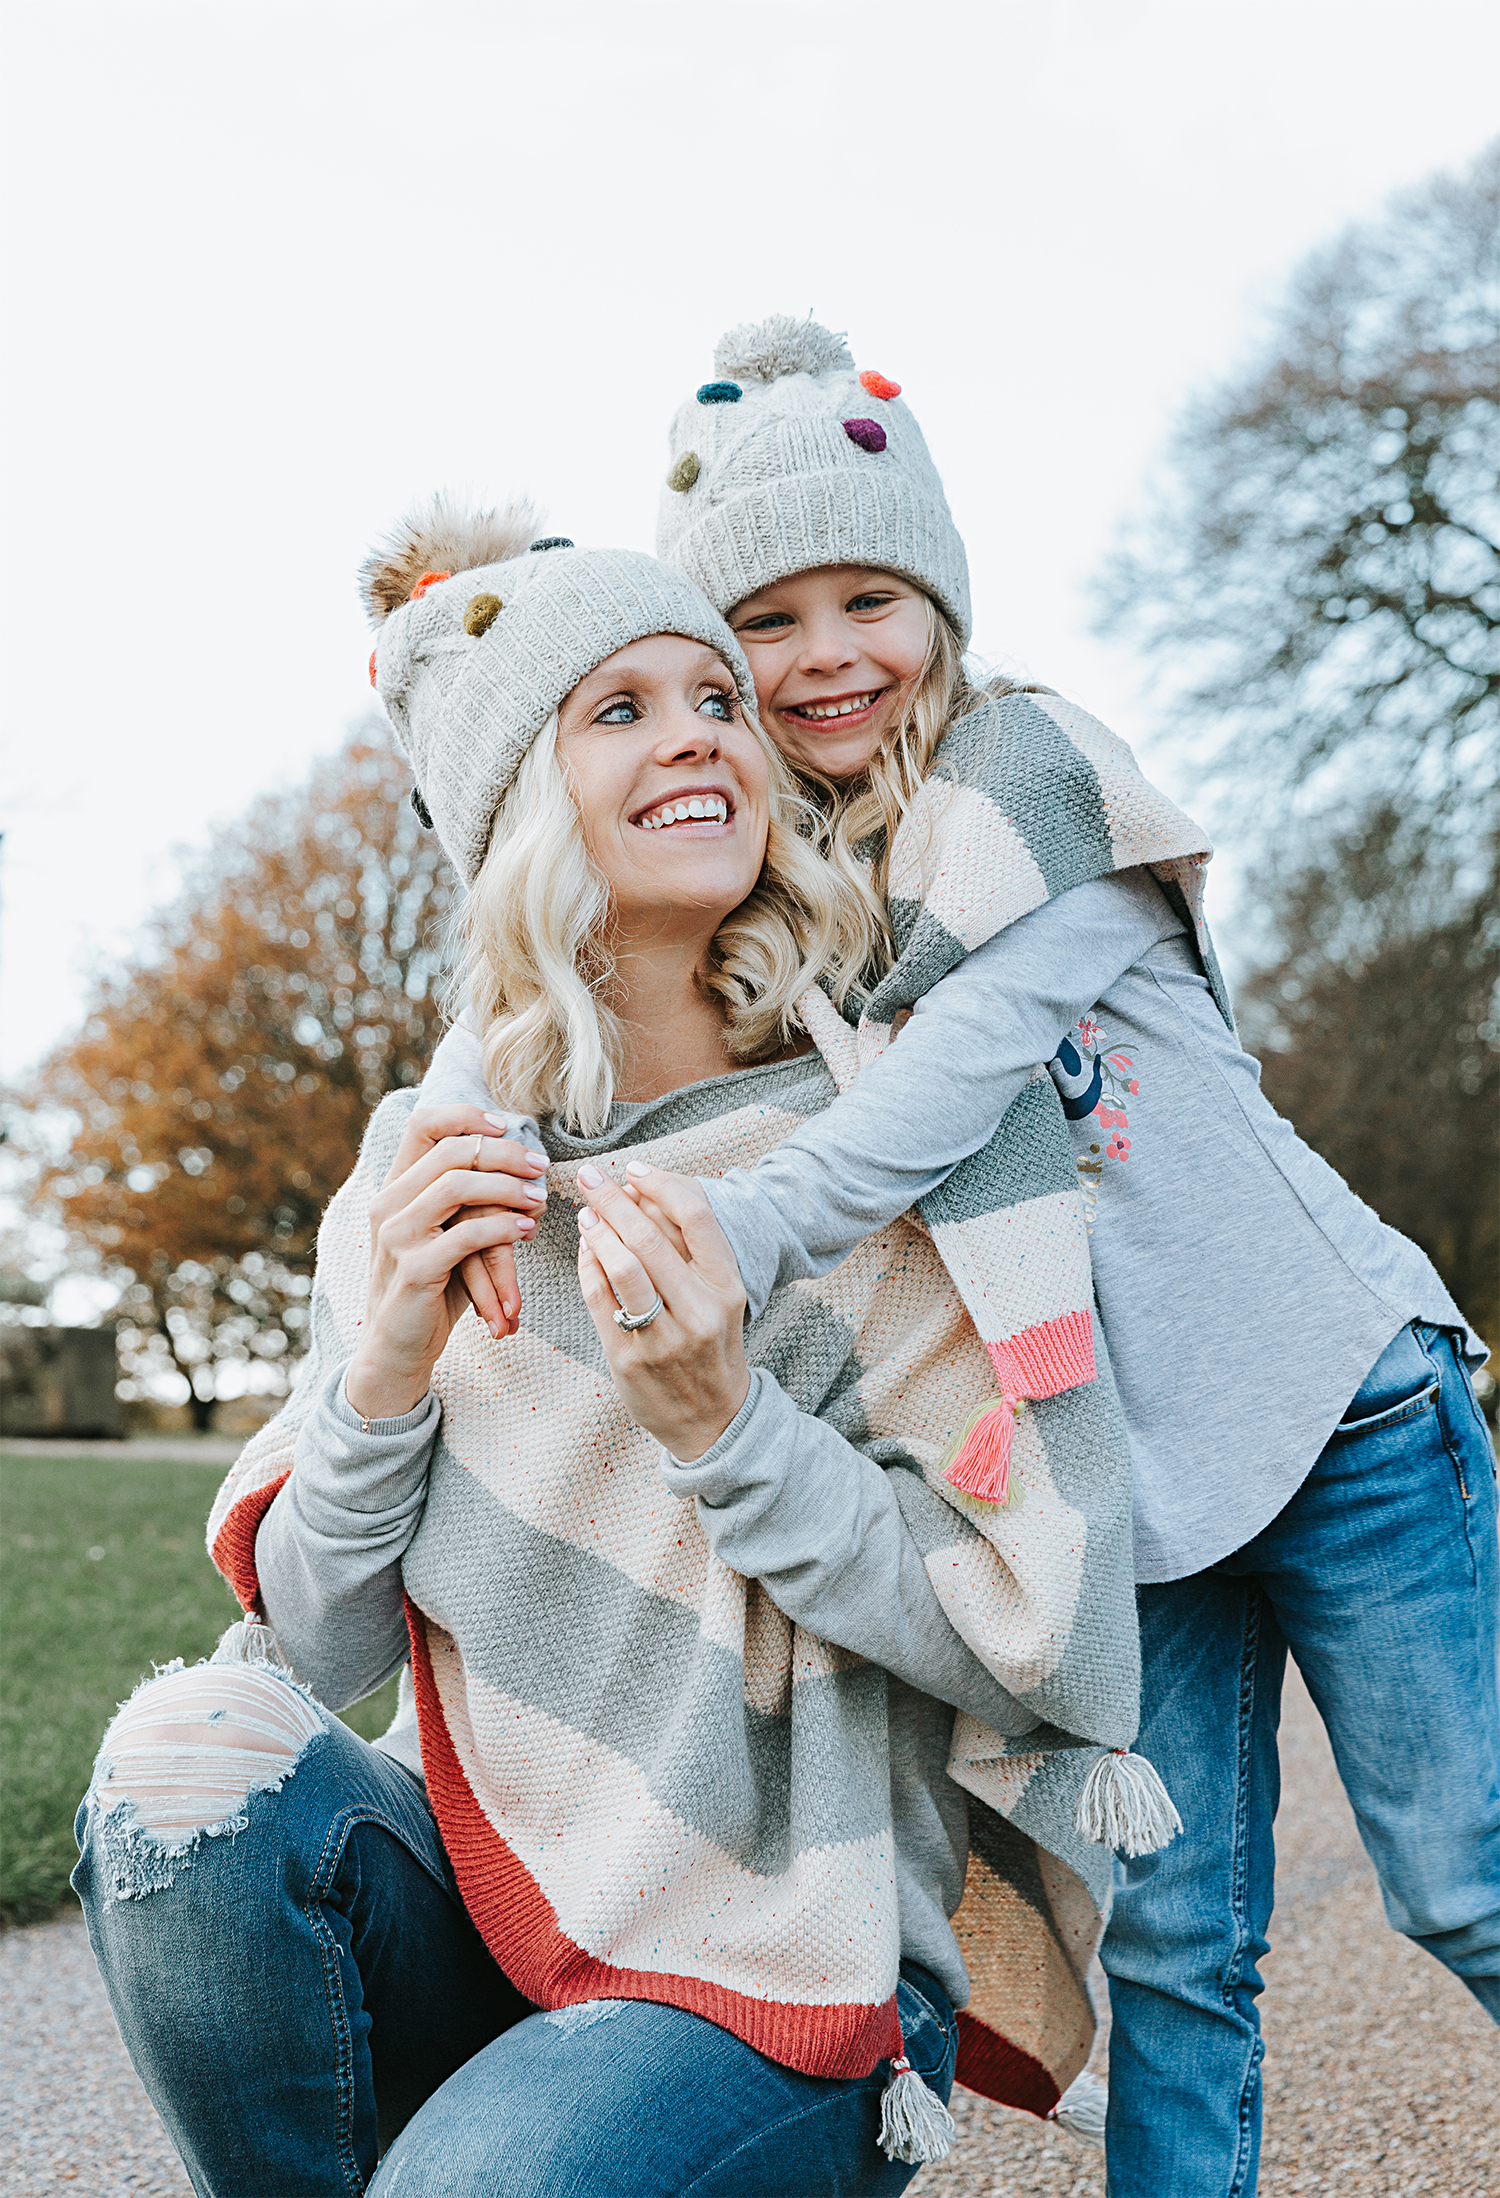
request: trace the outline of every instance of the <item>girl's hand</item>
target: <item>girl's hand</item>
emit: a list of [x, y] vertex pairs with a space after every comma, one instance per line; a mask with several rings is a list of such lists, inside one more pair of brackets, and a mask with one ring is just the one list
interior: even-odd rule
[[[521, 1296], [512, 1247], [504, 1243], [481, 1253], [471, 1253], [461, 1262], [460, 1273], [476, 1314], [498, 1341], [518, 1333]], [[546, 1157], [508, 1134], [505, 1117], [486, 1112], [483, 1118], [498, 1152], [511, 1157], [499, 1163], [516, 1171], [523, 1183], [532, 1183], [542, 1193], [537, 1205], [538, 1215], [545, 1202]], [[518, 1165], [513, 1158], [517, 1153], [522, 1157]]]
[[[749, 1373], [742, 1344], [745, 1297], [734, 1255], [696, 1181], [638, 1162], [631, 1162], [632, 1196], [591, 1167], [580, 1168], [579, 1181], [592, 1203], [580, 1211], [580, 1283], [622, 1401], [633, 1419], [685, 1463], [700, 1457], [735, 1418], [749, 1390]], [[664, 1305], [650, 1326], [630, 1333], [619, 1328], [612, 1317], [617, 1309], [643, 1313], [659, 1294]]]
[[431, 1371], [471, 1299], [458, 1269], [466, 1258], [530, 1239], [545, 1195], [536, 1181], [536, 1156], [519, 1146], [485, 1133], [485, 1116], [475, 1107], [415, 1109], [384, 1186], [371, 1205], [371, 1274], [362, 1335], [344, 1381], [350, 1407], [368, 1419], [398, 1417], [412, 1410], [428, 1392]]

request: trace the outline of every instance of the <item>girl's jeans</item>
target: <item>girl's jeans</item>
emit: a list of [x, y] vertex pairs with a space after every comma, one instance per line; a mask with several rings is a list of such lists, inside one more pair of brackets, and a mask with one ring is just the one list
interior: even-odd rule
[[1446, 1332], [1412, 1325], [1383, 1354], [1296, 1497], [1251, 1543], [1206, 1573], [1138, 1590], [1144, 1667], [1141, 1750], [1159, 1769], [1183, 1817], [1184, 1833], [1160, 1853], [1118, 1865], [1115, 1907], [1103, 1949], [1113, 2013], [1107, 2138], [1110, 2198], [1252, 2198], [1260, 2135], [1259, 1972], [1272, 1907], [1280, 1692], [1289, 1647], [1321, 1714], [1392, 1924], [1448, 1965], [1500, 2023], [1500, 1712], [1497, 1708], [1497, 1610], [1500, 1606], [1494, 1453], [1463, 1365]]
[[[204, 2198], [551, 2198], [738, 2198], [750, 2192], [796, 2198], [894, 2198], [918, 2171], [889, 2161], [876, 2144], [888, 2063], [863, 2080], [812, 2079], [779, 2067], [710, 2022], [667, 2005], [604, 2000], [544, 2017], [525, 2001], [493, 1961], [465, 1913], [420, 1782], [262, 1667], [254, 1667], [269, 1726], [289, 1703], [309, 1733], [279, 1785], [249, 1791], [226, 1828], [168, 1849], [129, 1832], [128, 1811], [83, 1805], [74, 1883], [129, 2054]], [[906, 2050], [914, 2067], [946, 2100], [956, 2058], [956, 2018], [939, 1984], [908, 1963], [897, 1994]], [[180, 1740], [174, 1701], [201, 1703], [216, 1666], [161, 1677], [159, 1733]], [[230, 1679], [234, 1707], [203, 1714], [245, 1718], [245, 1666]]]

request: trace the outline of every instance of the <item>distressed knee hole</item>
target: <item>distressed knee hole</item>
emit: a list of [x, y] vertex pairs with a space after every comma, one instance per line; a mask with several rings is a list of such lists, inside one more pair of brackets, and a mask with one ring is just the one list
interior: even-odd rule
[[207, 1665], [177, 1669], [144, 1684], [123, 1707], [104, 1736], [90, 1798], [104, 1820], [165, 1850], [187, 1848], [198, 1839], [243, 1828], [243, 1806], [254, 1791], [279, 1789], [311, 1739], [324, 1730], [324, 1718], [310, 1697], [265, 1666]]

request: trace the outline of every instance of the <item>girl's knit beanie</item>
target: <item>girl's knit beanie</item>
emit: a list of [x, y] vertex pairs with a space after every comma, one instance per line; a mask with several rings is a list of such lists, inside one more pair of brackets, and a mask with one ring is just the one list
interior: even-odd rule
[[369, 672], [414, 772], [414, 806], [436, 829], [446, 852], [467, 884], [474, 881], [487, 850], [498, 808], [534, 739], [579, 680], [627, 643], [658, 634], [677, 634], [705, 643], [723, 657], [749, 710], [755, 709], [754, 687], [742, 651], [721, 617], [684, 574], [646, 554], [618, 549], [580, 550], [564, 538], [537, 537], [536, 514], [528, 503], [513, 502], [498, 512], [462, 513], [440, 496], [396, 531], [361, 567], [361, 593], [379, 632]]
[[812, 322], [782, 315], [730, 330], [715, 349], [714, 374], [676, 414], [670, 432], [671, 461], [660, 505], [657, 549], [726, 613], [762, 587], [807, 569], [846, 564], [890, 570], [917, 582], [938, 601], [966, 646], [972, 627], [966, 554], [917, 421], [900, 399], [900, 385], [874, 370], [858, 371], [845, 339]]

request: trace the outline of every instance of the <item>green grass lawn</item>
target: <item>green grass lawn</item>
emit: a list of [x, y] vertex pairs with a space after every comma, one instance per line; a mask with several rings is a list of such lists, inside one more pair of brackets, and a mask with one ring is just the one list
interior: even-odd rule
[[[203, 1537], [207, 1514], [222, 1468], [185, 1460], [68, 1454], [0, 1457], [0, 1845], [0, 1919], [9, 1924], [38, 1920], [72, 1897], [66, 1882], [76, 1856], [71, 1824], [105, 1726], [116, 1705], [157, 1662], [206, 1656], [239, 1608], [207, 1558]], [[395, 1680], [348, 1712], [345, 1722], [368, 1739], [377, 1735], [394, 1714]]]

